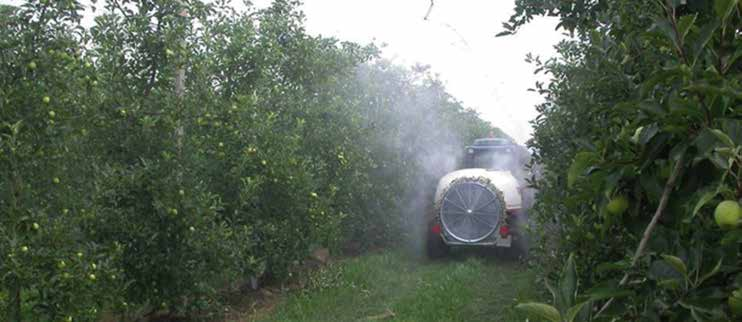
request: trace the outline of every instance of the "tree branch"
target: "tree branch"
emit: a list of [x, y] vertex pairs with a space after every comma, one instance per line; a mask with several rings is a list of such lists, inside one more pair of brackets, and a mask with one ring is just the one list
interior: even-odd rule
[[426, 14], [424, 17], [424, 20], [428, 20], [434, 6], [434, 0], [430, 0], [430, 5]]
[[[158, 55], [161, 55], [162, 50], [164, 46], [162, 46], [161, 40], [159, 43], [158, 50], [160, 53], [152, 55], [151, 56], [150, 73], [149, 78], [145, 85], [145, 89], [143, 95], [144, 97], [148, 97], [153, 87], [154, 87], [158, 70]], [[157, 35], [161, 34], [162, 24], [163, 15], [158, 13], [157, 16], [157, 25], [155, 33]]]
[[131, 19], [131, 14], [130, 16], [124, 8], [123, 8], [119, 2], [120, 1], [112, 1], [113, 4], [115, 8], [119, 10], [123, 16], [127, 19]]
[[[651, 235], [666, 207], [669, 200], [669, 197], [673, 190], [678, 176], [683, 167], [684, 158], [682, 155], [677, 161], [672, 173], [665, 185], [659, 204], [654, 215], [645, 230], [642, 238], [633, 256], [630, 267], [632, 268], [636, 266], [640, 258], [643, 254]], [[607, 301], [594, 317], [597, 317], [611, 305], [614, 299], [612, 298]], [[627, 271], [619, 283], [619, 287], [626, 284], [629, 278], [630, 273]]]
[[670, 4], [668, 0], [665, 4], [665, 12], [671, 24], [672, 29], [676, 39], [675, 48], [677, 52], [683, 63], [690, 66], [690, 62], [684, 49], [684, 41], [683, 37], [680, 33], [678, 27], [678, 22], [676, 16], [676, 11], [674, 7]]

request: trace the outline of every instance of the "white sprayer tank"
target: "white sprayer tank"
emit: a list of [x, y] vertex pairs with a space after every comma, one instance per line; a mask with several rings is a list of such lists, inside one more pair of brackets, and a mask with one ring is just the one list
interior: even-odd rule
[[519, 191], [519, 184], [517, 180], [510, 171], [495, 170], [491, 170], [480, 168], [473, 168], [469, 169], [457, 170], [446, 175], [440, 179], [436, 190], [435, 199], [436, 204], [438, 204], [444, 193], [452, 183], [458, 179], [465, 178], [475, 178], [482, 177], [488, 179], [496, 188], [502, 192], [508, 210], [519, 209], [522, 207], [521, 195]]

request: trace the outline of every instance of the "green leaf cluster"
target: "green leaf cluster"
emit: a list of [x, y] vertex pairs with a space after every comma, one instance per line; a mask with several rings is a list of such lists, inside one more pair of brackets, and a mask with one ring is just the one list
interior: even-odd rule
[[[539, 15], [557, 17], [561, 27], [573, 35], [556, 46], [559, 56], [546, 60], [530, 57], [537, 69], [553, 76], [551, 84], [537, 84], [535, 90], [545, 96], [545, 102], [537, 107], [540, 114], [533, 122], [534, 136], [529, 146], [535, 151], [534, 162], [544, 168], [543, 175], [535, 181], [539, 191], [533, 215], [544, 234], [537, 248], [537, 258], [546, 273], [559, 270], [568, 254], [574, 254], [577, 266], [585, 268], [580, 277], [581, 283], [587, 289], [607, 284], [634, 292], [635, 296], [594, 302], [592, 312], [601, 312], [595, 318], [599, 320], [668, 321], [715, 321], [732, 319], [736, 309], [729, 306], [739, 285], [741, 266], [739, 228], [726, 231], [716, 225], [713, 214], [715, 206], [724, 200], [738, 201], [742, 196], [742, 163], [740, 157], [742, 114], [740, 106], [742, 44], [737, 37], [742, 23], [742, 5], [736, 0], [638, 1], [565, 1], [519, 0], [505, 31], [510, 34]], [[615, 198], [622, 198], [620, 214], [606, 209]], [[644, 238], [647, 246], [632, 265], [639, 244]], [[650, 223], [655, 216], [658, 220], [656, 226]]]

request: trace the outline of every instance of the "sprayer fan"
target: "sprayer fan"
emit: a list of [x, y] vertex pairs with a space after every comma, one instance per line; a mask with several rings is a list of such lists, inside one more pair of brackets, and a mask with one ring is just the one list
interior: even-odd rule
[[490, 236], [497, 228], [505, 206], [501, 196], [484, 185], [478, 182], [465, 181], [453, 184], [447, 191], [442, 200], [440, 212], [441, 221], [446, 232], [459, 241], [470, 243], [476, 243]]

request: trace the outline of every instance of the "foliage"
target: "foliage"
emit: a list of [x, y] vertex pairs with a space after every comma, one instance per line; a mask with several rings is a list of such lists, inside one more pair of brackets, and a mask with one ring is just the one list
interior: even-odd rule
[[453, 159], [445, 165], [452, 168], [464, 144], [495, 129], [446, 93], [440, 81], [423, 68], [404, 69], [379, 59], [377, 48], [308, 35], [303, 28], [303, 18], [296, 1], [278, 1], [262, 11], [233, 12], [227, 1], [91, 1], [98, 15], [92, 27], [81, 27], [82, 7], [78, 1], [33, 0], [16, 9], [1, 8], [0, 63], [0, 251], [0, 304], [3, 320], [97, 320], [104, 311], [125, 318], [140, 318], [142, 314], [163, 314], [207, 320], [219, 312], [220, 291], [239, 281], [255, 276], [265, 280], [284, 278], [314, 247], [355, 248], [386, 245], [403, 240], [422, 183], [431, 182], [443, 167], [431, 166], [428, 160]]
[[535, 302], [519, 303], [516, 308], [529, 314], [549, 321], [556, 322], [592, 321], [593, 315], [591, 308], [593, 302], [609, 298], [616, 298], [636, 295], [631, 292], [632, 291], [598, 287], [590, 290], [584, 294], [578, 294], [578, 275], [576, 266], [574, 256], [570, 254], [560, 274], [556, 285], [552, 286], [548, 280], [546, 285], [551, 294], [556, 307], [548, 304]]
[[[537, 107], [540, 115], [533, 123], [535, 131], [531, 146], [535, 151], [534, 160], [545, 168], [544, 175], [535, 181], [539, 193], [534, 215], [547, 236], [539, 246], [539, 259], [546, 272], [553, 271], [569, 253], [574, 253], [577, 266], [586, 268], [581, 277], [581, 284], [588, 288], [601, 286], [631, 290], [636, 296], [595, 302], [596, 319], [684, 321], [726, 320], [733, 317], [727, 300], [740, 285], [739, 229], [724, 232], [713, 221], [713, 207], [723, 200], [736, 200], [742, 197], [742, 181], [739, 149], [742, 144], [742, 115], [739, 108], [740, 43], [737, 36], [742, 20], [740, 2], [731, 0], [705, 1], [556, 1], [524, 0], [516, 2], [516, 12], [506, 27], [507, 34], [539, 15], [558, 16], [562, 27], [578, 35], [557, 45], [559, 57], [545, 61], [531, 57], [538, 70], [553, 75], [553, 82], [536, 85], [547, 102]], [[629, 209], [617, 215], [606, 210], [607, 203], [616, 198], [627, 198]]]

